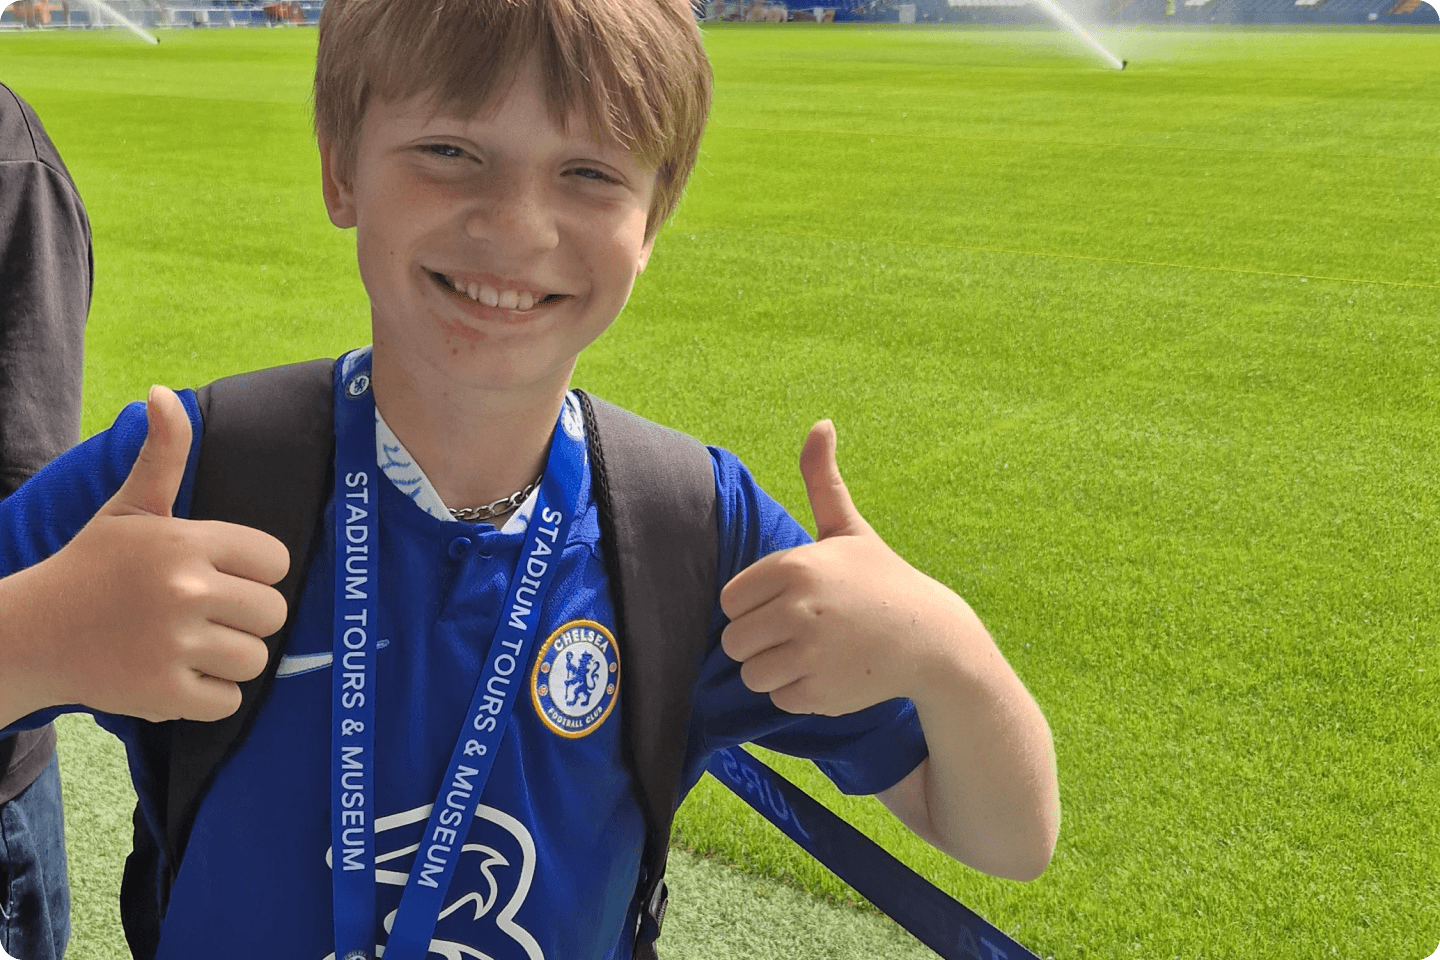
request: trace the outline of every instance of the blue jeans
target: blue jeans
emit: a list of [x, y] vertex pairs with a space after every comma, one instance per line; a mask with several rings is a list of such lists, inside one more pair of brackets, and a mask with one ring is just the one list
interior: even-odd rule
[[17, 960], [61, 960], [70, 934], [69, 897], [58, 759], [53, 755], [37, 780], [10, 801], [0, 806], [0, 943]]

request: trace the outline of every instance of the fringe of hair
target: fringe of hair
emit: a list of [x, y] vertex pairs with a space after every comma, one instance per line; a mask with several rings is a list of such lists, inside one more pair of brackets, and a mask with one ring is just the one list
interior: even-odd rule
[[316, 136], [332, 145], [338, 175], [348, 180], [353, 170], [361, 122], [372, 98], [391, 101], [429, 95], [436, 109], [462, 116], [476, 116], [497, 104], [532, 57], [541, 65], [544, 93], [553, 120], [562, 128], [572, 116], [582, 118], [598, 141], [620, 145], [659, 173], [647, 227], [648, 237], [674, 212], [695, 162], [710, 103], [712, 75], [687, 0], [328, 0], [321, 15], [314, 94]]

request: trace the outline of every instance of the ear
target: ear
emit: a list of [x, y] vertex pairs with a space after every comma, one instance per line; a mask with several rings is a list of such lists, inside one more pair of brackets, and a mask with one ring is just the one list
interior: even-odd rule
[[353, 186], [339, 178], [335, 161], [335, 147], [330, 141], [321, 139], [319, 145], [322, 173], [322, 192], [329, 217], [334, 225], [343, 229], [354, 228], [357, 223]]
[[637, 276], [645, 270], [655, 242], [655, 236], [652, 236], [645, 241], [639, 253], [637, 265]]

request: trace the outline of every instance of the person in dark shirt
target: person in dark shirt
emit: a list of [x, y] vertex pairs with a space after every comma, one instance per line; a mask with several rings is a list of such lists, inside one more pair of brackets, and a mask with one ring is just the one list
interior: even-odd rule
[[[93, 286], [93, 258], [88, 217], [72, 179], [34, 111], [9, 88], [0, 83], [0, 496], [8, 496], [39, 468], [78, 441], [79, 435], [84, 330]], [[0, 740], [0, 946], [25, 960], [49, 960], [62, 957], [69, 937], [69, 901], [55, 729], [50, 726]]]
[[[73, 541], [46, 560], [0, 580], [0, 728], [50, 702], [94, 702], [100, 710], [151, 720], [216, 720], [232, 714], [241, 702], [237, 683], [257, 676], [266, 662], [262, 638], [280, 628], [286, 605], [278, 592], [267, 588], [257, 597], [254, 578], [273, 585], [289, 566], [284, 546], [268, 534], [231, 524], [198, 522], [169, 516], [177, 491], [149, 481], [155, 471], [146, 467]], [[78, 439], [84, 328], [92, 290], [93, 260], [88, 219], [72, 179], [31, 107], [0, 84], [0, 495], [6, 496]], [[69, 906], [61, 798], [53, 726], [0, 739], [0, 959], [60, 960], [69, 937]], [[158, 403], [179, 408], [179, 398], [157, 386]], [[249, 637], [237, 659], [233, 651], [238, 630]], [[170, 440], [162, 423], [157, 442]], [[225, 572], [238, 567], [249, 577]]]

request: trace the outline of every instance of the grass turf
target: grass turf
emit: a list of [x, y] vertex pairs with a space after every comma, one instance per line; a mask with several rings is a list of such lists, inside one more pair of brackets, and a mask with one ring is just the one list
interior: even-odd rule
[[[802, 27], [707, 29], [718, 94], [698, 173], [621, 322], [581, 359], [579, 383], [739, 453], [771, 491], [806, 516], [794, 455], [810, 421], [832, 415], [840, 428], [842, 466], [862, 512], [904, 555], [969, 598], [1048, 715], [1057, 741], [1065, 820], [1053, 867], [1030, 886], [985, 878], [920, 847], [868, 800], [838, 799], [799, 764], [785, 765], [916, 867], [1046, 956], [1424, 958], [1440, 929], [1437, 636], [1437, 332], [1440, 298], [1435, 31], [1161, 31], [1112, 37], [1131, 69], [1106, 71], [1049, 32]], [[38, 108], [76, 176], [96, 227], [97, 284], [87, 363], [87, 433], [155, 381], [189, 385], [239, 369], [332, 353], [365, 339], [365, 307], [349, 239], [325, 223], [305, 101], [311, 32], [167, 33], [158, 49], [107, 36], [0, 36], [0, 75]], [[837, 899], [850, 894], [708, 782], [688, 800], [677, 829], [686, 847]], [[101, 870], [86, 848], [76, 848], [77, 896]], [[702, 938], [689, 956], [745, 956]], [[676, 919], [715, 912], [719, 905], [677, 902]], [[124, 831], [93, 854], [114, 860]]]

